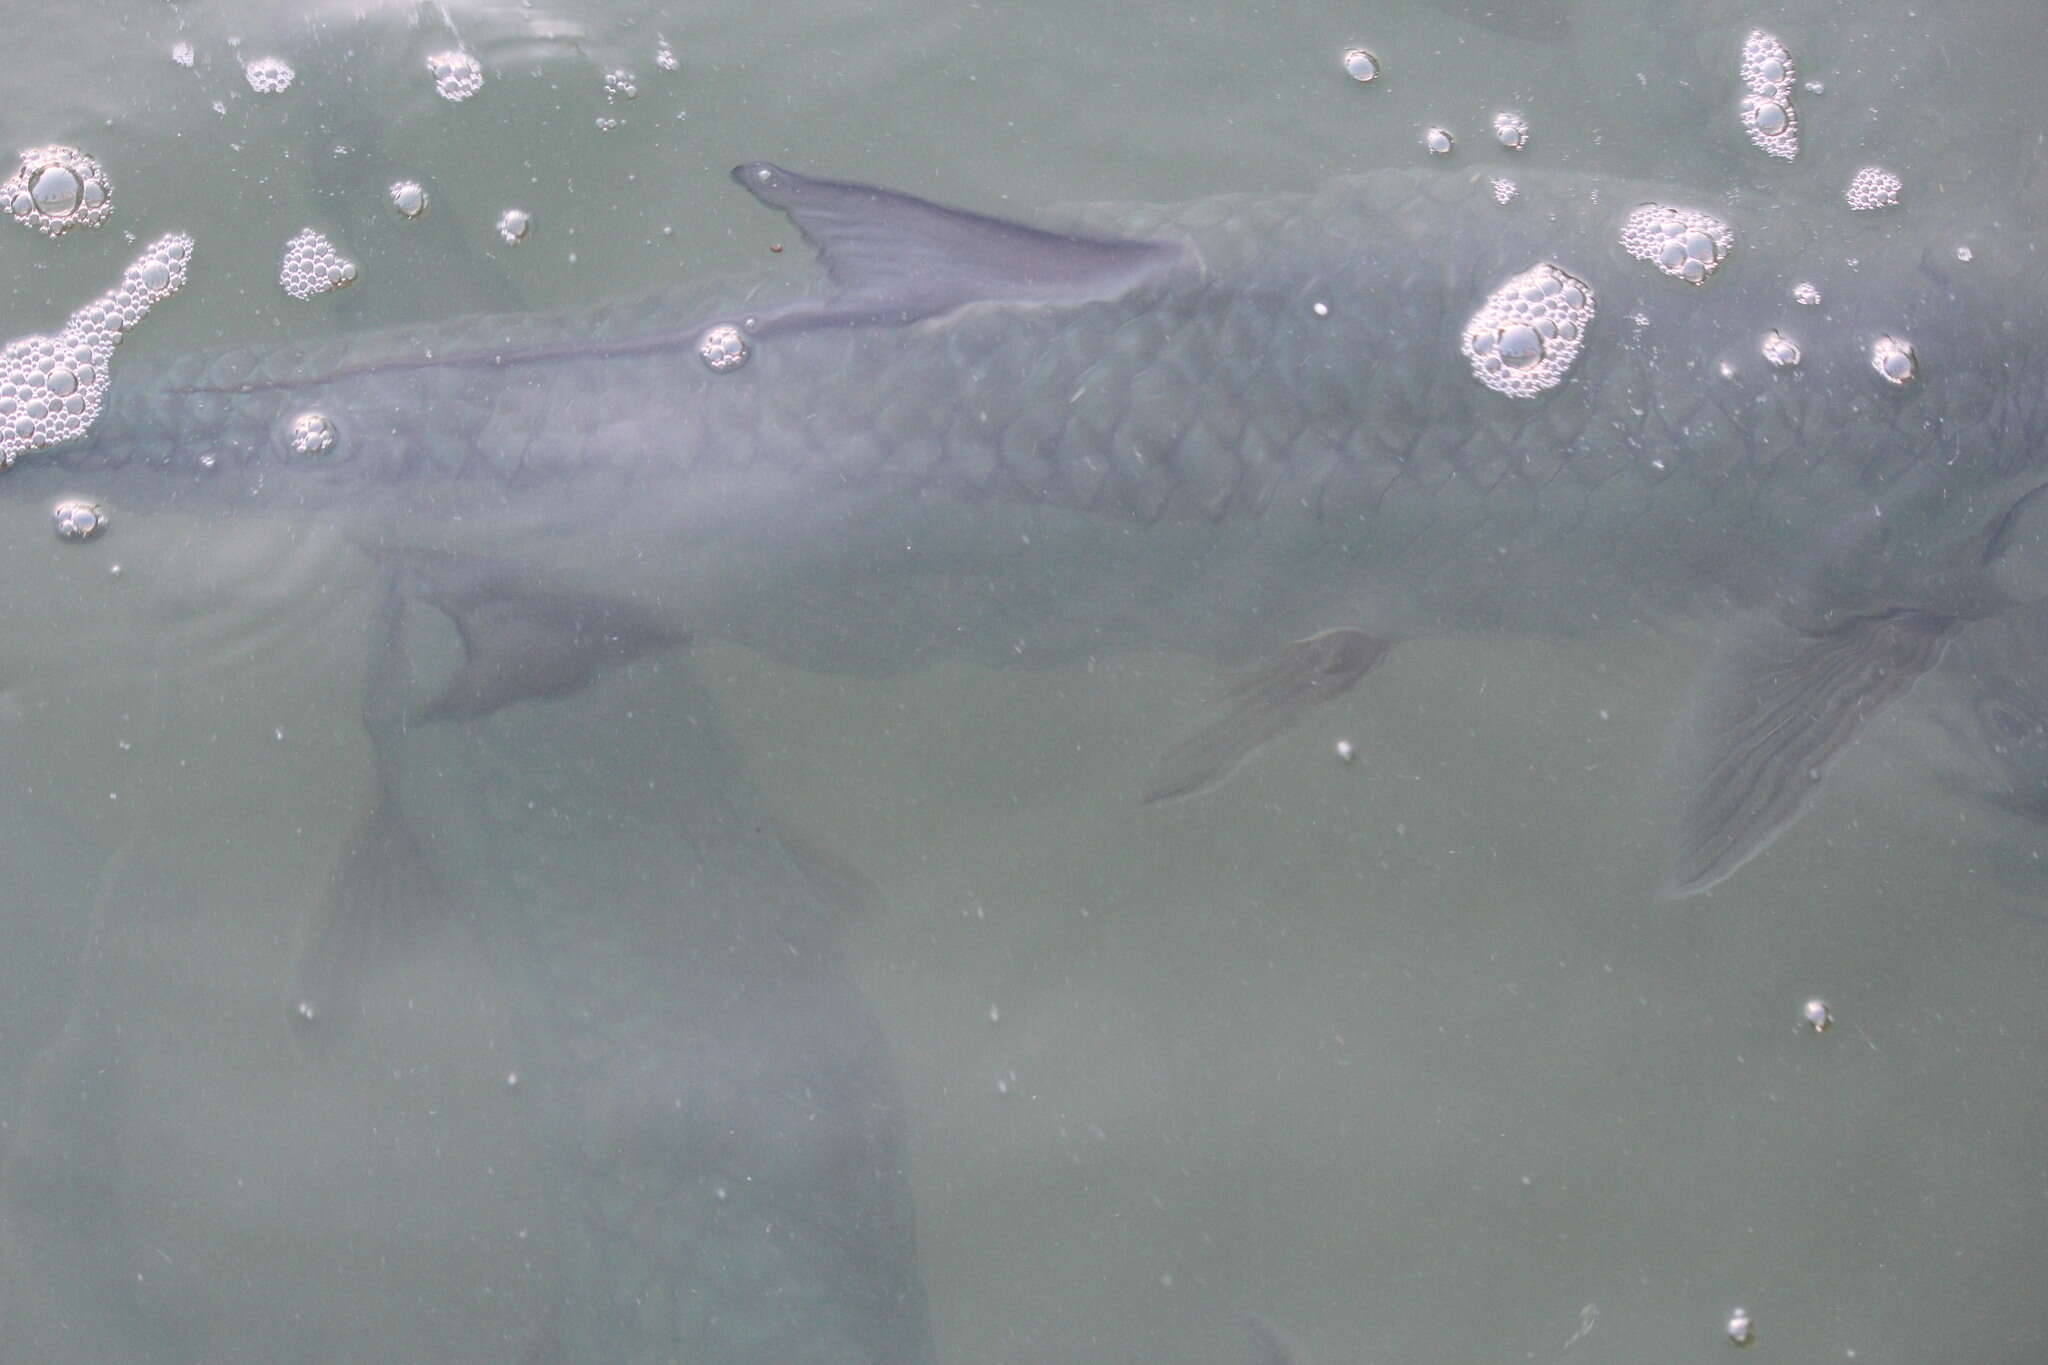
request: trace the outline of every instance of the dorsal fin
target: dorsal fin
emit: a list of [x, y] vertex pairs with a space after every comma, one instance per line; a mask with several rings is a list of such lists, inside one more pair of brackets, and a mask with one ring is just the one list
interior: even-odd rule
[[799, 303], [756, 320], [749, 329], [757, 333], [801, 327], [916, 322], [978, 302], [1073, 303], [1114, 298], [1194, 257], [1184, 242], [1061, 234], [932, 203], [882, 188], [805, 177], [763, 161], [736, 166], [732, 176], [762, 203], [785, 212], [817, 254], [836, 290], [828, 300]]

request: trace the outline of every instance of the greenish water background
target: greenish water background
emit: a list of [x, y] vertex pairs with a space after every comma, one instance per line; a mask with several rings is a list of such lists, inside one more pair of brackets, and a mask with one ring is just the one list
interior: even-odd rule
[[[1199, 661], [1148, 654], [1045, 675], [946, 666], [887, 682], [799, 675], [720, 646], [698, 654], [759, 779], [794, 827], [853, 862], [884, 894], [851, 934], [857, 972], [890, 1031], [911, 1112], [922, 1260], [946, 1364], [1153, 1359], [1239, 1365], [1250, 1312], [1284, 1326], [1315, 1362], [1723, 1360], [1731, 1307], [1757, 1315], [1759, 1359], [2029, 1362], [2048, 1356], [2041, 1278], [2046, 930], [1982, 849], [2032, 835], [1964, 806], [1874, 744], [1795, 833], [1708, 899], [1659, 904], [1658, 750], [1698, 654], [1685, 636], [1574, 643], [1419, 641], [1204, 802], [1148, 812], [1133, 799], [1149, 762], [1206, 715], [1215, 679]], [[420, 59], [455, 42], [440, 9], [128, 3], [0, 14], [0, 146], [72, 141], [99, 156], [116, 182], [115, 223], [79, 241], [0, 231], [0, 335], [47, 329], [114, 278], [138, 241], [177, 227], [199, 238], [191, 285], [124, 344], [123, 355], [494, 307], [556, 307], [681, 279], [803, 269], [801, 244], [723, 179], [732, 163], [760, 156], [1006, 214], [1067, 201], [1301, 189], [1330, 174], [1420, 163], [1423, 125], [1457, 131], [1456, 176], [1561, 167], [1783, 190], [1788, 202], [1829, 203], [1852, 168], [1878, 159], [1940, 205], [2020, 195], [2040, 155], [2037, 17], [2016, 5], [1695, 7], [1658, 25], [1629, 3], [1579, 3], [1540, 41], [1435, 6], [495, 5], [453, 11], [488, 80], [469, 104], [438, 100]], [[163, 1303], [274, 1322], [275, 1342], [336, 1340], [369, 1322], [424, 1359], [507, 1359], [467, 1284], [518, 1284], [521, 1154], [503, 1135], [486, 987], [438, 958], [406, 969], [412, 1080], [399, 1083], [372, 1040], [319, 1070], [294, 1049], [277, 1011], [321, 881], [368, 781], [355, 697], [372, 572], [333, 537], [303, 528], [133, 518], [82, 551], [53, 542], [44, 506], [0, 505], [0, 724], [33, 807], [10, 842], [29, 893], [5, 902], [4, 1046], [15, 1068], [70, 1006], [73, 963], [96, 896], [178, 899], [196, 907], [125, 957], [133, 1011], [162, 1032], [136, 1048], [132, 1162], [164, 1171], [137, 1238], [165, 1257]], [[380, 1243], [339, 1152], [291, 1206], [260, 1218], [180, 1198], [176, 1157], [224, 1172], [314, 1151], [329, 1115], [364, 1111], [455, 1152], [423, 1201], [437, 1234]], [[1746, 149], [1729, 116], [1735, 43], [1756, 22], [1780, 33], [1824, 92], [1801, 100], [1805, 154], [1783, 168]], [[278, 244], [308, 222], [329, 230], [364, 270], [346, 295], [299, 305], [275, 287]], [[428, 219], [405, 225], [380, 203], [387, 164], [428, 181]], [[282, 96], [249, 92], [237, 61], [277, 52], [300, 73]], [[1485, 125], [1500, 106], [1524, 109], [1536, 135], [1518, 159], [1489, 146]], [[1361, 88], [1337, 64], [1354, 42], [1378, 52], [1386, 75]], [[490, 226], [512, 204], [535, 214], [531, 240], [510, 249]], [[1802, 1034], [1798, 1007], [1817, 994], [1836, 1006], [1834, 1032]], [[609, 69], [631, 70], [638, 98], [607, 102]], [[268, 1115], [268, 1132], [208, 1114]]]

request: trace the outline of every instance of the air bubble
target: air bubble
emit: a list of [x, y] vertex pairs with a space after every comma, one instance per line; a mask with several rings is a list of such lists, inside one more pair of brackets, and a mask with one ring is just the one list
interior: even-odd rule
[[434, 79], [437, 93], [443, 98], [452, 102], [459, 102], [469, 99], [480, 90], [484, 77], [480, 63], [473, 55], [465, 51], [457, 49], [430, 54], [424, 63]]
[[1631, 257], [1651, 263], [1662, 272], [1698, 286], [1718, 268], [1733, 246], [1733, 233], [1728, 223], [1702, 211], [1647, 203], [1633, 210], [1624, 222], [1619, 242]]
[[193, 240], [184, 234], [170, 234], [148, 245], [115, 287], [73, 313], [57, 335], [28, 335], [9, 342], [0, 351], [0, 469], [12, 465], [20, 455], [84, 436], [98, 416], [109, 381], [109, 361], [122, 336], [155, 304], [184, 286]]
[[303, 300], [352, 284], [357, 276], [357, 266], [342, 255], [324, 235], [308, 226], [287, 242], [279, 270], [279, 282], [287, 294], [294, 299]]
[[1833, 1026], [1834, 1018], [1830, 1007], [1824, 999], [1815, 998], [1807, 1001], [1802, 1008], [1802, 1018], [1805, 1025], [1815, 1033], [1825, 1033]]
[[418, 217], [427, 209], [427, 196], [423, 187], [416, 181], [404, 180], [392, 184], [389, 189], [389, 198], [393, 207], [400, 215], [409, 219]]
[[1731, 1313], [1725, 1325], [1726, 1336], [1730, 1343], [1739, 1347], [1747, 1347], [1753, 1344], [1756, 1338], [1753, 1320], [1747, 1311], [1741, 1308], [1735, 1308]]
[[1855, 173], [1845, 191], [1845, 198], [1850, 208], [1857, 211], [1870, 211], [1897, 206], [1903, 183], [1898, 176], [1880, 167], [1863, 167]]
[[105, 530], [109, 521], [100, 507], [88, 501], [70, 500], [56, 504], [53, 511], [55, 533], [61, 540], [77, 542], [92, 538]]
[[184, 40], [178, 40], [173, 43], [170, 49], [170, 56], [173, 62], [179, 66], [189, 68], [194, 65], [195, 53], [191, 44]]
[[1969, 245], [1958, 245], [1955, 249], [1955, 257], [1958, 262], [1967, 264], [1974, 260], [1974, 250]]
[[252, 91], [269, 94], [282, 93], [292, 84], [296, 74], [293, 68], [281, 58], [273, 56], [250, 60], [244, 67], [245, 78]]
[[1543, 263], [1511, 278], [1494, 290], [1466, 323], [1461, 347], [1477, 378], [1489, 388], [1512, 397], [1533, 397], [1562, 383], [1583, 346], [1586, 327], [1595, 315], [1592, 287], [1552, 263]]
[[1448, 155], [1454, 150], [1455, 142], [1453, 134], [1447, 129], [1440, 127], [1430, 127], [1423, 132], [1423, 144], [1430, 154], [1436, 156]]
[[497, 223], [497, 231], [502, 240], [509, 245], [518, 245], [526, 239], [531, 225], [531, 216], [527, 211], [515, 208], [504, 210]]
[[1497, 140], [1505, 149], [1518, 151], [1526, 148], [1530, 135], [1530, 127], [1526, 118], [1519, 111], [1503, 110], [1495, 114], [1492, 127]]
[[293, 418], [288, 428], [287, 441], [292, 453], [300, 455], [322, 454], [332, 448], [337, 436], [336, 424], [324, 414], [316, 411], [302, 413]]
[[604, 88], [608, 101], [636, 99], [639, 92], [634, 78], [630, 72], [622, 69], [615, 69], [604, 74]]
[[1888, 382], [1894, 385], [1904, 385], [1914, 377], [1917, 369], [1916, 356], [1909, 342], [1889, 335], [1882, 335], [1873, 344], [1870, 356], [1872, 367]]
[[659, 42], [655, 55], [656, 64], [662, 71], [673, 72], [679, 69], [679, 62], [670, 44], [664, 39]]
[[1791, 97], [1796, 76], [1788, 51], [1778, 37], [1756, 29], [1745, 38], [1741, 51], [1739, 73], [1747, 92], [1737, 106], [1741, 122], [1751, 143], [1773, 157], [1790, 160], [1796, 157], [1799, 148], [1797, 114]]
[[1822, 301], [1821, 291], [1811, 283], [1802, 281], [1793, 286], [1792, 295], [1794, 301], [1802, 306], [1818, 306]]
[[1797, 366], [1801, 359], [1800, 349], [1792, 340], [1775, 330], [1770, 330], [1764, 336], [1761, 343], [1761, 354], [1775, 368], [1788, 368]]
[[1380, 63], [1373, 53], [1362, 47], [1348, 49], [1342, 56], [1342, 67], [1352, 79], [1360, 83], [1370, 83], [1380, 75]]
[[738, 328], [729, 324], [721, 324], [712, 327], [705, 332], [699, 342], [698, 353], [708, 367], [716, 373], [724, 373], [738, 368], [749, 359], [750, 350], [744, 336]]
[[106, 220], [112, 209], [110, 183], [95, 159], [73, 147], [55, 145], [23, 151], [17, 171], [0, 186], [0, 198], [16, 221], [52, 237], [76, 227], [96, 227]]

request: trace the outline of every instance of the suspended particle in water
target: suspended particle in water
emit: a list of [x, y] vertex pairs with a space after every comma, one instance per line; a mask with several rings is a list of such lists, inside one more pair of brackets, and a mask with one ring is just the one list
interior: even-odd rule
[[1974, 260], [1974, 250], [1969, 245], [1958, 245], [1955, 249], [1955, 256], [1958, 262], [1967, 264]]
[[1487, 297], [1464, 326], [1461, 347], [1476, 377], [1490, 389], [1517, 398], [1533, 397], [1562, 383], [1583, 347], [1586, 329], [1595, 314], [1592, 287], [1554, 264], [1544, 262], [1507, 280]]
[[698, 350], [701, 359], [714, 373], [725, 373], [744, 365], [750, 356], [750, 349], [740, 329], [729, 324], [721, 324], [709, 328], [700, 339]]
[[170, 56], [172, 61], [179, 66], [189, 68], [193, 66], [195, 61], [195, 52], [189, 41], [179, 40], [173, 43], [170, 50]]
[[607, 101], [628, 100], [636, 99], [639, 92], [633, 74], [623, 69], [616, 69], [605, 73], [603, 80]]
[[0, 348], [0, 468], [10, 467], [20, 455], [83, 436], [97, 418], [109, 382], [108, 365], [116, 345], [157, 303], [183, 287], [193, 246], [191, 237], [177, 232], [154, 241], [126, 268], [119, 284], [72, 314], [59, 333], [19, 337]]
[[1822, 294], [1813, 283], [1803, 281], [1796, 284], [1791, 292], [1795, 302], [1803, 306], [1818, 306], [1822, 301]]
[[1353, 47], [1342, 55], [1342, 64], [1346, 74], [1359, 83], [1373, 82], [1380, 74], [1380, 63], [1374, 53], [1362, 47]]
[[416, 181], [404, 180], [392, 184], [389, 189], [389, 197], [393, 207], [401, 216], [410, 219], [419, 217], [427, 208], [427, 196], [423, 187]]
[[1453, 134], [1447, 129], [1440, 127], [1430, 127], [1424, 131], [1422, 137], [1423, 145], [1432, 156], [1447, 156], [1453, 151], [1455, 144]]
[[1530, 138], [1530, 126], [1524, 115], [1517, 111], [1504, 110], [1496, 113], [1493, 122], [1494, 135], [1501, 146], [1509, 150], [1519, 151], [1525, 148]]
[[293, 83], [296, 72], [283, 58], [272, 56], [250, 60], [244, 67], [245, 78], [252, 91], [269, 94], [282, 93]]
[[287, 441], [292, 453], [300, 455], [323, 454], [334, 446], [337, 434], [335, 423], [324, 414], [316, 411], [309, 411], [293, 417], [287, 432]]
[[461, 102], [476, 94], [481, 87], [484, 78], [482, 68], [476, 57], [464, 50], [456, 49], [431, 54], [425, 60], [426, 67], [434, 79], [437, 93], [443, 98], [453, 102]]
[[93, 537], [104, 531], [108, 524], [108, 519], [100, 507], [88, 501], [68, 500], [57, 504], [52, 511], [56, 535], [62, 540], [76, 542]]
[[52, 238], [75, 227], [98, 227], [110, 215], [112, 207], [110, 182], [96, 160], [74, 147], [54, 145], [23, 151], [17, 170], [0, 187], [0, 200], [14, 219]]
[[1888, 382], [1897, 386], [1903, 386], [1915, 377], [1918, 362], [1909, 341], [1889, 335], [1882, 335], [1873, 343], [1870, 356], [1872, 367]]
[[357, 267], [353, 262], [342, 256], [329, 240], [315, 229], [307, 227], [289, 240], [285, 247], [279, 270], [279, 282], [287, 294], [294, 299], [303, 300], [352, 284], [357, 276]]
[[1850, 208], [1857, 211], [1870, 211], [1897, 206], [1903, 183], [1898, 176], [1880, 167], [1863, 167], [1855, 173], [1845, 191], [1845, 198]]
[[1732, 1311], [1725, 1326], [1726, 1335], [1731, 1344], [1745, 1348], [1753, 1344], [1756, 1338], [1753, 1320], [1747, 1311], [1738, 1307]]
[[1776, 368], [1788, 368], [1797, 366], [1801, 359], [1800, 349], [1793, 341], [1774, 329], [1765, 334], [1761, 343], [1761, 353], [1770, 365]]
[[679, 69], [679, 62], [674, 51], [666, 39], [661, 39], [655, 53], [655, 63], [662, 71], [673, 72]]
[[1806, 1001], [1802, 1009], [1802, 1018], [1807, 1027], [1817, 1034], [1826, 1032], [1832, 1027], [1834, 1020], [1831, 1009], [1825, 1000], [1817, 998]]
[[1334, 744], [1334, 752], [1339, 761], [1348, 764], [1353, 762], [1356, 757], [1356, 748], [1352, 741], [1347, 738], [1340, 738]]
[[1630, 256], [1650, 263], [1662, 272], [1695, 285], [1704, 283], [1733, 249], [1733, 232], [1725, 221], [1699, 210], [1647, 203], [1633, 210], [1624, 222], [1619, 242]]
[[502, 240], [509, 245], [518, 245], [526, 239], [531, 225], [531, 215], [525, 210], [510, 207], [502, 213], [497, 223], [497, 231]]
[[1742, 42], [1739, 70], [1746, 92], [1738, 104], [1741, 122], [1751, 143], [1771, 156], [1790, 160], [1798, 153], [1798, 124], [1792, 96], [1796, 74], [1787, 49], [1774, 35], [1755, 29]]
[[1494, 177], [1491, 182], [1492, 195], [1498, 205], [1505, 206], [1512, 202], [1519, 194], [1519, 189], [1515, 182], [1503, 177]]

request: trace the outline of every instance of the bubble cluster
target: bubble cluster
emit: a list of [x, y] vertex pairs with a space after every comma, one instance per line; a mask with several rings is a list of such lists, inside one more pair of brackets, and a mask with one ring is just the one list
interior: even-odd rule
[[1542, 263], [1507, 280], [1490, 294], [1464, 326], [1461, 348], [1477, 378], [1489, 388], [1512, 397], [1533, 397], [1562, 382], [1582, 348], [1586, 328], [1595, 314], [1592, 288], [1552, 263]]
[[1662, 272], [1695, 285], [1704, 283], [1733, 249], [1733, 233], [1728, 223], [1702, 211], [1647, 202], [1634, 209], [1624, 221], [1619, 242], [1630, 256], [1650, 263]]
[[195, 63], [195, 52], [190, 42], [183, 40], [178, 40], [173, 43], [170, 50], [170, 56], [174, 63], [182, 67], [191, 68]]
[[476, 94], [480, 89], [484, 79], [481, 65], [473, 55], [459, 49], [430, 54], [426, 59], [427, 68], [434, 78], [437, 94], [452, 102], [461, 102]]
[[1849, 207], [1857, 211], [1871, 211], [1896, 206], [1903, 184], [1898, 176], [1880, 167], [1872, 166], [1860, 169], [1853, 175], [1844, 195]]
[[1440, 127], [1430, 127], [1425, 130], [1422, 136], [1423, 144], [1431, 155], [1444, 156], [1451, 153], [1455, 145], [1453, 134], [1447, 129]]
[[1818, 306], [1822, 301], [1821, 291], [1813, 283], [1801, 281], [1793, 287], [1792, 296], [1797, 303], [1803, 306]]
[[674, 51], [666, 39], [659, 42], [655, 55], [656, 64], [662, 71], [673, 72], [679, 69], [679, 62]]
[[1368, 83], [1375, 80], [1380, 74], [1380, 63], [1374, 53], [1362, 47], [1353, 47], [1344, 53], [1341, 60], [1346, 74], [1359, 83]]
[[1903, 385], [1913, 379], [1917, 370], [1917, 358], [1909, 341], [1886, 334], [1879, 337], [1872, 345], [1870, 356], [1872, 367], [1888, 382], [1894, 385]]
[[110, 182], [96, 161], [74, 147], [54, 145], [23, 151], [17, 171], [0, 186], [0, 199], [15, 220], [53, 238], [74, 227], [96, 227], [106, 220], [112, 209]]
[[1796, 75], [1788, 51], [1778, 37], [1756, 29], [1745, 38], [1741, 51], [1739, 74], [1746, 91], [1739, 104], [1740, 121], [1752, 144], [1773, 157], [1792, 160], [1799, 150], [1797, 115], [1791, 98]]
[[1803, 357], [1797, 344], [1773, 328], [1765, 334], [1761, 342], [1761, 353], [1768, 363], [1777, 368], [1788, 368], [1797, 366]]
[[54, 532], [62, 540], [76, 542], [90, 538], [105, 530], [109, 520], [100, 507], [90, 502], [77, 500], [59, 502], [53, 509]]
[[1503, 177], [1494, 177], [1491, 182], [1492, 195], [1498, 205], [1505, 206], [1512, 202], [1519, 194], [1519, 189], [1515, 182]]
[[20, 455], [82, 436], [97, 418], [109, 382], [108, 363], [122, 336], [158, 302], [181, 289], [194, 243], [188, 235], [175, 232], [153, 242], [125, 270], [120, 284], [72, 314], [59, 334], [21, 336], [0, 349], [0, 468], [11, 466]]
[[321, 454], [332, 448], [337, 434], [335, 423], [324, 414], [314, 410], [296, 415], [288, 426], [287, 443], [294, 454], [303, 455]]
[[517, 245], [525, 240], [531, 225], [531, 215], [525, 210], [510, 207], [502, 213], [497, 223], [497, 231], [502, 240], [509, 245]]
[[331, 242], [315, 229], [307, 227], [287, 241], [279, 270], [279, 282], [287, 294], [294, 299], [303, 300], [352, 284], [357, 276], [357, 265], [341, 255]]
[[632, 73], [623, 69], [615, 69], [605, 73], [603, 80], [607, 101], [630, 100], [637, 98], [638, 88]]
[[698, 351], [701, 359], [714, 373], [724, 373], [738, 368], [748, 361], [750, 349], [740, 329], [730, 324], [719, 324], [708, 329], [699, 340]]
[[250, 60], [244, 66], [244, 74], [249, 87], [257, 93], [280, 93], [288, 89], [295, 77], [295, 70], [281, 58], [272, 56]]
[[1530, 136], [1530, 127], [1526, 118], [1518, 111], [1504, 110], [1496, 113], [1493, 122], [1493, 131], [1498, 142], [1507, 150], [1520, 150], [1526, 147]]
[[393, 207], [401, 216], [409, 219], [419, 217], [427, 208], [427, 193], [417, 181], [403, 180], [390, 185], [388, 194]]

